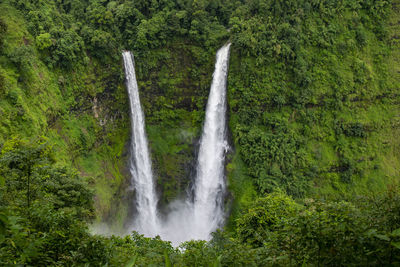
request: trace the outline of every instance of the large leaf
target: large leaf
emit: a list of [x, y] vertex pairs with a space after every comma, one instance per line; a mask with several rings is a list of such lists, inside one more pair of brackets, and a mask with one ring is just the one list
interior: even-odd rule
[[400, 235], [400, 228], [399, 228], [395, 230], [390, 234], [395, 237], [399, 237]]
[[214, 262], [214, 267], [221, 267], [221, 259], [222, 255], [219, 255]]
[[172, 263], [168, 254], [166, 250], [164, 252], [165, 262], [165, 266], [168, 267], [172, 267]]
[[390, 241], [390, 239], [387, 235], [377, 234], [374, 236], [382, 240], [386, 241]]
[[391, 242], [391, 246], [392, 245], [398, 249], [400, 249], [400, 242]]
[[138, 255], [136, 255], [132, 258], [131, 259], [125, 266], [126, 267], [133, 267], [135, 264], [138, 257]]

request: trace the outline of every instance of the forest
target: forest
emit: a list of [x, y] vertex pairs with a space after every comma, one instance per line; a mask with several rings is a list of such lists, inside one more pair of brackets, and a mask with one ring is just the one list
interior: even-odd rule
[[[400, 0], [91, 0], [1, 0], [0, 5], [0, 266], [400, 266], [400, 95]], [[159, 237], [150, 238], [134, 231], [127, 235], [121, 234], [121, 230], [132, 215], [134, 193], [129, 188], [129, 147], [131, 126], [123, 63], [121, 53], [129, 49], [134, 55], [138, 84], [161, 211], [186, 194], [194, 171], [217, 50], [227, 42], [231, 43], [227, 93], [229, 149], [226, 156], [225, 171], [228, 193], [223, 204], [227, 215], [225, 226], [212, 234], [212, 240], [188, 240], [177, 247]], [[107, 235], [95, 227], [105, 225], [109, 230]]]

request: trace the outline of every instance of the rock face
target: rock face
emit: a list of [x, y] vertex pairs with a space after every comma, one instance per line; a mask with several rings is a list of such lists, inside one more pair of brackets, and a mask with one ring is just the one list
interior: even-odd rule
[[[177, 43], [175, 47], [168, 47], [160, 50], [148, 52], [148, 56], [140, 55], [136, 56], [136, 71], [140, 92], [141, 100], [146, 120], [146, 127], [152, 159], [157, 193], [160, 197], [159, 204], [162, 214], [164, 208], [172, 201], [177, 198], [186, 196], [188, 188], [190, 190], [191, 179], [194, 175], [198, 148], [208, 95], [212, 77], [215, 52], [210, 52], [206, 58], [197, 58], [187, 45]], [[168, 58], [159, 58], [161, 54], [168, 54]], [[149, 59], [154, 59], [153, 63], [149, 63]]]

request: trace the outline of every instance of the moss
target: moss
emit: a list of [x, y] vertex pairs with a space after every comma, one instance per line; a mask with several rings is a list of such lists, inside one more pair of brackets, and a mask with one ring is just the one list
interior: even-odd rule
[[230, 162], [226, 165], [227, 177], [228, 189], [230, 193], [228, 199], [230, 203], [228, 207], [227, 207], [230, 212], [230, 216], [226, 227], [229, 231], [235, 229], [236, 225], [236, 220], [239, 216], [242, 210], [255, 200], [257, 193], [255, 189], [254, 185], [250, 178], [246, 174], [246, 166], [240, 156], [240, 154], [237, 150], [228, 156], [231, 158]]
[[[211, 82], [215, 54], [208, 52], [202, 48], [187, 44], [182, 41], [177, 41], [164, 48], [148, 52], [143, 56], [140, 52], [135, 58], [135, 62], [142, 104], [146, 119], [146, 129], [152, 154], [154, 171], [158, 181], [157, 185], [162, 206], [185, 193], [192, 177], [197, 145], [197, 141], [200, 136], [206, 102]], [[199, 52], [203, 57], [199, 58]]]

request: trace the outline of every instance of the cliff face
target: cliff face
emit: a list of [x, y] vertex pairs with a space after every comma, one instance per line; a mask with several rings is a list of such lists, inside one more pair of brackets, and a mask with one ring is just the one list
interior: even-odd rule
[[[88, 55], [85, 64], [67, 68], [61, 68], [49, 65], [35, 38], [29, 32], [27, 28], [28, 23], [21, 12], [7, 4], [2, 4], [1, 21], [5, 29], [1, 36], [2, 40], [0, 77], [1, 81], [0, 111], [1, 115], [0, 142], [3, 143], [12, 138], [31, 140], [43, 135], [54, 148], [59, 162], [74, 167], [90, 181], [96, 193], [95, 204], [99, 219], [115, 221], [115, 217], [120, 218], [118, 224], [123, 223], [126, 202], [132, 199], [132, 192], [128, 191], [130, 175], [128, 169], [130, 123], [122, 62], [118, 53], [107, 59], [105, 64], [97, 59]], [[200, 132], [213, 68], [214, 51], [206, 52], [201, 48], [176, 42], [175, 47], [154, 50], [135, 56], [141, 96], [156, 176], [158, 180], [157, 187], [161, 197], [161, 206], [186, 192], [191, 177], [198, 137]]]
[[183, 42], [179, 42], [162, 49], [158, 49], [136, 57], [136, 65], [144, 112], [146, 117], [147, 132], [153, 159], [155, 174], [158, 180], [158, 187], [161, 198], [161, 206], [186, 193], [193, 174], [196, 150], [204, 116], [204, 112], [212, 76], [215, 56], [212, 51], [207, 52], [200, 48]]
[[400, 85], [398, 2], [380, 7], [344, 2], [337, 6], [311, 5], [298, 0], [283, 8], [253, 3], [235, 8], [226, 3], [225, 8], [204, 3], [193, 4], [189, 13], [177, 6], [172, 10], [131, 6], [126, 2], [88, 5], [83, 16], [74, 4], [58, 6], [50, 1], [31, 7], [23, 1], [5, 1], [0, 6], [0, 145], [13, 138], [30, 139], [45, 136], [54, 147], [59, 162], [74, 167], [89, 180], [96, 193], [95, 203], [99, 219], [123, 223], [127, 203], [132, 198], [127, 167], [130, 120], [120, 50], [129, 48], [135, 53], [136, 69], [161, 206], [184, 194], [190, 183], [212, 74], [216, 50], [229, 38], [232, 42], [228, 89], [229, 103], [229, 122], [232, 144], [227, 166], [230, 190], [235, 199], [234, 213], [254, 197], [280, 189], [296, 197], [319, 196], [334, 198], [380, 190], [396, 179], [400, 165], [399, 116], [398, 98]]

